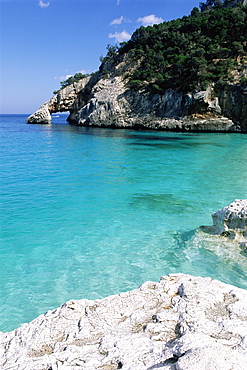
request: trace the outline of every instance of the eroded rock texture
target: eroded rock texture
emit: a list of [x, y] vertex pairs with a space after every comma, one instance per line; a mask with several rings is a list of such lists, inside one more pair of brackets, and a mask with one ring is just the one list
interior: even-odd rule
[[47, 313], [11, 332], [0, 335], [0, 365], [2, 370], [13, 369], [27, 370], [84, 369], [119, 369], [152, 370], [160, 368], [172, 370], [228, 370], [232, 369], [245, 370], [247, 361], [247, 291], [208, 278], [194, 277], [182, 274], [164, 276], [159, 282], [146, 282], [139, 289], [94, 301], [84, 300], [71, 300], [55, 310]]
[[247, 199], [237, 199], [229, 205], [216, 212], [212, 214], [213, 226], [206, 227], [202, 225], [202, 230], [211, 233], [215, 235], [221, 235], [227, 237], [232, 240], [235, 240], [240, 243], [242, 247], [247, 247]]
[[[247, 97], [246, 88], [236, 85], [228, 85], [221, 87], [209, 86], [207, 90], [182, 94], [172, 89], [165, 90], [162, 94], [152, 94], [141, 90], [135, 91], [126, 86], [126, 74], [135, 67], [128, 61], [126, 57], [116, 66], [104, 63], [99, 71], [72, 84], [62, 89], [43, 105], [33, 114], [27, 118], [27, 123], [50, 123], [52, 113], [68, 111], [70, 114], [67, 120], [74, 125], [131, 128], [139, 128], [157, 130], [196, 131], [247, 131]], [[247, 72], [244, 70], [244, 77]]]
[[33, 124], [31, 123], [47, 124], [51, 123], [52, 119], [51, 120], [51, 115], [49, 107], [49, 102], [47, 102], [43, 104], [38, 110], [28, 117], [27, 122]]

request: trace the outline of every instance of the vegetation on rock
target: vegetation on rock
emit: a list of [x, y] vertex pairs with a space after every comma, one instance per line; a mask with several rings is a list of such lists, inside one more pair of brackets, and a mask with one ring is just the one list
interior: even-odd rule
[[203, 90], [211, 83], [222, 82], [233, 82], [231, 72], [247, 62], [247, 8], [241, 5], [233, 7], [228, 7], [232, 0], [216, 1], [207, 0], [206, 3], [200, 3], [200, 8], [193, 8], [190, 15], [181, 18], [147, 27], [143, 26], [136, 30], [129, 41], [113, 47], [109, 45], [106, 57], [100, 59], [104, 63], [109, 62], [116, 66], [123, 55], [136, 62], [136, 69], [127, 75], [128, 86], [135, 90], [144, 89], [153, 93], [161, 93], [166, 89], [171, 88], [181, 92], [185, 92], [197, 90]]
[[[130, 40], [119, 45], [107, 45], [107, 53], [105, 57], [100, 57], [101, 64], [100, 69], [101, 77], [107, 77], [122, 60], [130, 61], [134, 67], [125, 75], [127, 86], [136, 91], [146, 91], [152, 93], [160, 93], [169, 88], [183, 93], [204, 90], [212, 83], [225, 84], [235, 82], [233, 72], [247, 66], [247, 7], [243, 5], [246, 0], [208, 0], [199, 3], [199, 8], [194, 7], [190, 15], [177, 19], [146, 27], [142, 26], [134, 32]], [[88, 76], [81, 73], [77, 73], [60, 83], [61, 89]], [[247, 81], [245, 72], [239, 82], [245, 85]], [[56, 95], [60, 90], [52, 92]]]
[[[78, 82], [79, 80], [88, 76], [88, 74], [83, 74], [79, 72], [77, 73], [73, 76], [68, 77], [65, 81], [61, 81], [60, 83], [61, 87], [61, 89], [69, 85], [75, 83], [73, 82]], [[58, 90], [53, 92], [53, 94], [57, 94], [60, 90], [60, 89]]]

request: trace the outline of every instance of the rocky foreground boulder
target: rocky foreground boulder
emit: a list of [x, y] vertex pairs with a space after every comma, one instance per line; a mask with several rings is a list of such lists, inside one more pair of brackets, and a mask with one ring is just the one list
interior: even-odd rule
[[[132, 370], [154, 370], [160, 368], [170, 370], [245, 370], [247, 362], [247, 291], [212, 279], [181, 274], [171, 274], [161, 278], [160, 282], [146, 282], [137, 289], [98, 300], [71, 300], [54, 310], [49, 311], [32, 321], [9, 333], [0, 333], [0, 368], [4, 370], [75, 370], [79, 369], [92, 370], [96, 369], [113, 370], [117, 369]], [[246, 237], [247, 227], [247, 199], [235, 201], [212, 215], [214, 224], [209, 231], [221, 236], [227, 233], [237, 239]]]
[[245, 370], [247, 361], [247, 291], [211, 279], [180, 274], [172, 274], [161, 278], [160, 282], [146, 282], [139, 289], [98, 300], [71, 300], [58, 308], [45, 314], [9, 333], [0, 333], [0, 369], [40, 370], [71, 369], [123, 369], [148, 370], [161, 368], [172, 370], [228, 370], [232, 369]]

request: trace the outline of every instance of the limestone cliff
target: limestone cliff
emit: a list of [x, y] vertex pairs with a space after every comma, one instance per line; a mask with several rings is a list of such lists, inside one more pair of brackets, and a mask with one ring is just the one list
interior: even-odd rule
[[190, 16], [151, 27], [142, 27], [135, 31], [128, 43], [117, 47], [109, 47], [108, 52], [97, 72], [63, 88], [26, 120], [29, 123], [51, 123], [51, 114], [57, 112], [70, 111], [68, 121], [74, 124], [87, 126], [120, 127], [166, 130], [223, 131], [247, 131], [247, 60], [246, 27], [247, 13], [245, 8], [246, 0], [224, 1], [224, 6], [219, 8], [210, 1], [206, 4], [210, 9], [203, 12], [194, 10]]
[[211, 86], [205, 91], [183, 94], [171, 89], [165, 90], [163, 94], [151, 94], [144, 91], [135, 91], [126, 87], [125, 76], [115, 69], [105, 77], [104, 73], [98, 72], [62, 89], [27, 119], [27, 123], [51, 123], [51, 113], [70, 111], [68, 121], [73, 124], [88, 126], [117, 127], [140, 128], [164, 130], [179, 130], [184, 131], [188, 130], [203, 131], [247, 131], [247, 88], [237, 85], [225, 85], [221, 87]]

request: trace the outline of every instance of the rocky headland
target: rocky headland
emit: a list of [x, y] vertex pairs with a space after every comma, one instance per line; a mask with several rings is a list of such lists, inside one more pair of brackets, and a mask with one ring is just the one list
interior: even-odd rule
[[79, 79], [71, 78], [61, 83], [62, 87], [52, 98], [41, 106], [37, 111], [27, 118], [27, 123], [50, 123], [52, 113], [69, 111], [68, 122], [75, 125], [162, 130], [189, 131], [208, 131], [247, 132], [247, 64], [246, 23], [247, 19], [246, 0], [219, 0], [200, 2], [201, 11], [195, 7], [189, 16], [150, 27], [142, 27], [136, 30], [129, 41], [119, 47], [108, 45], [108, 54], [100, 60], [102, 62], [97, 72]]
[[[215, 86], [210, 85], [207, 90], [183, 94], [171, 89], [167, 89], [161, 94], [152, 94], [142, 91], [134, 91], [127, 87], [123, 70], [128, 69], [128, 64], [123, 61], [121, 65], [114, 69], [107, 78], [101, 76], [107, 66], [103, 66], [101, 71], [63, 88], [27, 119], [27, 123], [51, 123], [51, 113], [70, 111], [68, 122], [75, 125], [123, 128], [131, 128], [161, 130], [188, 131], [212, 131], [247, 132], [247, 87], [235, 85], [226, 85], [217, 89], [217, 96]], [[247, 77], [247, 67], [242, 71]]]
[[[196, 277], [179, 273], [165, 276], [158, 282], [147, 281], [137, 289], [98, 300], [92, 301], [86, 299], [69, 301], [57, 309], [49, 311], [32, 321], [9, 333], [0, 333], [0, 367], [4, 370], [26, 370], [101, 369], [152, 370], [160, 368], [171, 370], [245, 370], [247, 361], [247, 291], [210, 278]], [[247, 200], [237, 200], [212, 215], [214, 224], [211, 230], [220, 237], [232, 236], [231, 232], [242, 237], [247, 235]]]

